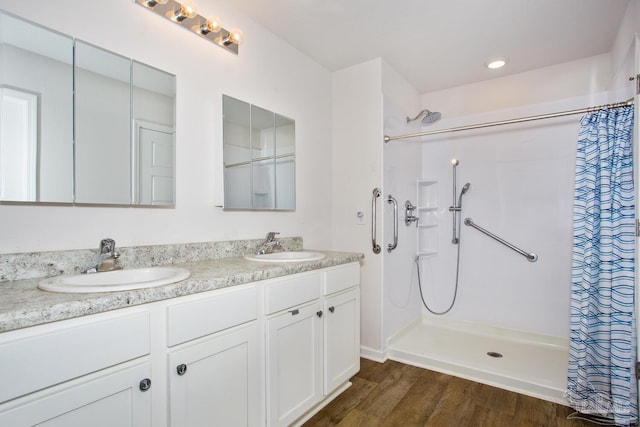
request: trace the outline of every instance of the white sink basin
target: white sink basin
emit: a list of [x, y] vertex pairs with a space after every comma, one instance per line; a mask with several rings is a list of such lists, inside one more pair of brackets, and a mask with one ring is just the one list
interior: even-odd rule
[[251, 261], [268, 262], [299, 262], [319, 260], [324, 259], [326, 255], [318, 252], [306, 251], [291, 251], [287, 252], [278, 252], [258, 255], [254, 254], [244, 256], [244, 259]]
[[153, 267], [149, 268], [127, 269], [70, 276], [60, 276], [46, 279], [41, 281], [38, 287], [43, 290], [54, 292], [71, 293], [88, 293], [121, 291], [154, 287], [177, 282], [188, 278], [191, 273], [186, 269], [170, 267]]

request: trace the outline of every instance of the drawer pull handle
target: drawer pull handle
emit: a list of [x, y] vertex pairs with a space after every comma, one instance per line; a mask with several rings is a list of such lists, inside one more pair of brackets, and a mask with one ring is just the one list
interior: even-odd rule
[[297, 315], [299, 314], [299, 310], [297, 309], [292, 310], [288, 311], [293, 315]]
[[323, 312], [321, 311], [319, 311], [315, 314], [320, 318], [321, 318], [323, 314]]
[[146, 379], [141, 380], [139, 384], [139, 389], [144, 392], [150, 389], [151, 385], [151, 380], [148, 378], [144, 378]]
[[331, 313], [334, 313], [335, 309], [335, 308], [336, 307], [332, 306], [328, 308]]
[[177, 374], [181, 376], [185, 374], [187, 370], [187, 365], [185, 364], [181, 364], [176, 367]]

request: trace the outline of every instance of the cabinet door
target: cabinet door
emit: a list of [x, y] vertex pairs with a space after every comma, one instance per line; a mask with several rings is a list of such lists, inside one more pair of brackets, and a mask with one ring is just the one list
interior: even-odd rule
[[[151, 427], [151, 390], [141, 391], [141, 380], [150, 378], [150, 362], [145, 362], [125, 369], [109, 370], [109, 374], [99, 373], [71, 382], [67, 385], [54, 387], [25, 397], [19, 400], [25, 404], [13, 402], [0, 406], [0, 425], [16, 427], [28, 426], [57, 427], [127, 427]], [[3, 409], [11, 406], [11, 409]]]
[[170, 425], [176, 427], [218, 426], [227, 427], [259, 425], [259, 411], [260, 407], [257, 341], [257, 324], [254, 322], [246, 326], [215, 334], [169, 354], [170, 408]]
[[326, 395], [345, 382], [359, 371], [360, 367], [360, 311], [359, 288], [355, 288], [350, 291], [327, 297], [324, 303], [325, 333], [324, 351], [325, 355], [324, 376], [324, 394]]
[[322, 389], [322, 357], [321, 344], [322, 322], [319, 301], [299, 308], [292, 309], [267, 320], [267, 413], [270, 426], [287, 426], [303, 414], [321, 399]]

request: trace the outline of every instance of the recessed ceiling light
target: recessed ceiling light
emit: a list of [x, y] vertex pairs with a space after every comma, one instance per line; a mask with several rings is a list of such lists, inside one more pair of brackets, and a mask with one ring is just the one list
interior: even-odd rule
[[508, 58], [496, 58], [496, 59], [489, 61], [486, 65], [487, 68], [492, 69], [497, 69], [503, 67], [508, 62]]

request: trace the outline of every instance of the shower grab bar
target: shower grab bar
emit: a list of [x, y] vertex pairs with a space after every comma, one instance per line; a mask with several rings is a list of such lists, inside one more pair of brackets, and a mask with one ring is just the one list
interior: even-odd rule
[[483, 233], [489, 237], [506, 246], [525, 257], [528, 261], [533, 262], [538, 260], [537, 254], [533, 253], [528, 253], [525, 251], [508, 242], [492, 233], [474, 223], [471, 218], [467, 218], [464, 220], [464, 224], [473, 228]]
[[390, 195], [386, 198], [388, 203], [393, 205], [394, 213], [394, 220], [393, 239], [393, 243], [389, 243], [387, 247], [387, 251], [390, 252], [394, 250], [397, 246], [398, 242], [398, 204], [396, 199]]
[[377, 199], [381, 194], [381, 190], [378, 188], [374, 188], [372, 196], [372, 232], [371, 230], [372, 238], [372, 250], [374, 254], [379, 254], [381, 251], [381, 247], [377, 244], [376, 239], [376, 203]]

